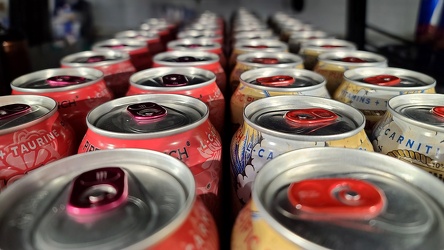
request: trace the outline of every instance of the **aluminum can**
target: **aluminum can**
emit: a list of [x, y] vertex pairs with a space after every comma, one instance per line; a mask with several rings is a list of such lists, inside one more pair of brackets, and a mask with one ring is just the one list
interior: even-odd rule
[[122, 51], [129, 54], [131, 62], [137, 71], [138, 71], [150, 68], [152, 65], [152, 54], [148, 51], [148, 47], [146, 46], [146, 42], [135, 39], [110, 39], [102, 41], [93, 44], [92, 49], [94, 51], [102, 51], [113, 50]]
[[278, 38], [273, 34], [272, 30], [268, 29], [264, 29], [266, 30], [254, 31], [243, 31], [233, 34], [232, 41], [232, 45], [233, 45], [237, 42], [244, 40], [264, 39], [271, 39], [278, 40]]
[[262, 250], [269, 249], [295, 250], [304, 249], [360, 249], [364, 250], [379, 249], [407, 250], [422, 249], [444, 249], [444, 241], [441, 236], [444, 232], [444, 200], [442, 196], [444, 185], [425, 172], [407, 163], [376, 153], [340, 148], [307, 148], [293, 151], [280, 156], [267, 163], [259, 173], [254, 183], [251, 202], [241, 211], [235, 223], [232, 234], [231, 249], [235, 250], [252, 249]]
[[413, 164], [437, 177], [444, 182], [444, 155], [441, 151], [441, 146], [444, 139], [444, 131], [443, 127], [444, 121], [444, 103], [442, 94], [412, 94], [410, 95], [402, 95], [391, 98], [388, 102], [387, 111], [380, 121], [375, 126], [371, 136], [375, 151], [388, 155]]
[[174, 22], [171, 22], [167, 20], [164, 18], [149, 18], [143, 22], [145, 24], [149, 26], [150, 27], [155, 27], [161, 29], [167, 29], [169, 32], [169, 36], [167, 37], [171, 40], [177, 39], [176, 38], [176, 37], [178, 30], [178, 24]]
[[244, 117], [243, 116], [244, 108], [249, 104], [257, 100], [273, 96], [290, 95], [302, 95], [317, 96], [326, 98], [330, 98], [330, 97], [325, 86], [326, 84], [325, 78], [314, 72], [302, 69], [259, 68], [259, 69], [250, 70], [240, 75], [240, 84], [234, 92], [230, 101], [230, 105], [232, 128], [233, 132], [235, 132], [243, 122]]
[[139, 148], [159, 151], [175, 157], [185, 163], [191, 170], [195, 176], [198, 193], [212, 213], [218, 219], [220, 197], [219, 192], [221, 177], [221, 155], [222, 149], [220, 136], [208, 119], [209, 111], [205, 103], [193, 97], [171, 94], [141, 94], [112, 100], [97, 107], [90, 112], [87, 117], [88, 130], [77, 152], [82, 153], [96, 150], [120, 148]]
[[185, 39], [208, 39], [213, 41], [222, 45], [224, 44], [224, 39], [223, 35], [222, 35], [210, 30], [201, 31], [193, 30], [185, 30], [180, 32], [179, 32], [177, 36], [178, 40]]
[[61, 115], [71, 126], [74, 130], [76, 135], [76, 148], [85, 134], [87, 128], [86, 123], [86, 117], [88, 112], [95, 107], [112, 99], [112, 93], [106, 87], [103, 74], [100, 70], [89, 68], [55, 68], [38, 71], [24, 75], [14, 80], [11, 85], [13, 95], [37, 95], [50, 97], [57, 102], [58, 111]]
[[104, 79], [107, 87], [113, 94], [114, 99], [125, 95], [129, 87], [129, 78], [136, 70], [130, 61], [129, 54], [119, 51], [108, 50], [106, 51], [85, 51], [76, 53], [66, 56], [61, 59], [61, 68], [87, 67], [101, 70], [104, 74]]
[[322, 39], [329, 38], [334, 38], [325, 32], [318, 30], [306, 30], [308, 31], [303, 31], [291, 34], [288, 40], [289, 50], [292, 53], [299, 54], [300, 50], [301, 44], [310, 40], [319, 39], [324, 38]]
[[432, 44], [436, 38], [440, 24], [440, 20], [442, 20], [442, 14], [444, 10], [444, 0], [420, 0], [416, 26], [415, 37], [416, 42], [420, 44]]
[[290, 24], [286, 26], [282, 27], [280, 34], [280, 40], [288, 43], [289, 39], [293, 34], [297, 34], [301, 32], [307, 31], [314, 30], [314, 27], [311, 25], [304, 23], [299, 23], [295, 24]]
[[375, 53], [364, 51], [358, 51], [342, 51], [326, 52], [319, 55], [314, 71], [322, 75], [326, 78], [327, 82], [326, 87], [332, 97], [336, 90], [343, 80], [343, 75], [346, 70], [362, 67], [387, 67], [388, 65], [387, 58], [381, 55]]
[[250, 53], [242, 54], [237, 57], [237, 61], [236, 65], [232, 71], [230, 77], [230, 87], [231, 93], [234, 92], [239, 84], [239, 79], [241, 74], [249, 70], [260, 68], [268, 67], [283, 68], [294, 68], [303, 69], [303, 60], [300, 56], [286, 52], [278, 52], [274, 53], [270, 52], [252, 52]]
[[194, 67], [203, 69], [211, 71], [216, 75], [216, 82], [220, 90], [225, 93], [227, 86], [226, 79], [226, 75], [224, 70], [219, 61], [219, 56], [214, 53], [203, 51], [192, 51], [187, 50], [183, 51], [170, 51], [159, 54], [154, 57], [153, 62], [153, 67]]
[[159, 37], [161, 42], [166, 49], [166, 44], [170, 41], [174, 40], [174, 37], [171, 31], [166, 24], [154, 24], [142, 23], [139, 28], [141, 30], [156, 33]]
[[75, 141], [74, 132], [70, 125], [65, 122], [59, 114], [56, 101], [48, 97], [32, 95], [10, 95], [0, 97], [0, 189], [4, 189], [26, 174], [50, 162], [66, 157], [75, 153]]
[[125, 30], [127, 31], [122, 31], [115, 34], [115, 38], [120, 39], [135, 39], [139, 40], [144, 41], [147, 43], [148, 51], [152, 56], [158, 53], [163, 52], [166, 50], [165, 46], [161, 43], [160, 38], [158, 34], [154, 32], [145, 31], [141, 30]]
[[221, 136], [223, 133], [225, 110], [225, 100], [219, 88], [216, 83], [216, 76], [210, 71], [192, 67], [159, 67], [138, 72], [132, 75], [130, 79], [130, 87], [127, 96], [141, 94], [160, 94], [164, 93], [173, 94], [180, 94], [189, 96], [202, 100], [209, 108], [209, 119]]
[[222, 26], [221, 26], [216, 23], [206, 23], [196, 22], [198, 23], [193, 23], [184, 28], [185, 31], [192, 30], [202, 32], [207, 32], [209, 31], [219, 35], [224, 35], [224, 31]]
[[135, 149], [116, 149], [99, 151], [69, 157], [53, 162], [27, 176], [0, 194], [0, 233], [0, 248], [5, 249], [163, 249], [219, 249], [217, 230], [211, 215], [196, 194], [195, 185], [192, 174], [183, 163], [165, 154], [149, 150]]
[[313, 39], [302, 43], [299, 53], [303, 57], [304, 61], [304, 68], [311, 70], [313, 70], [317, 63], [317, 59], [320, 54], [327, 52], [346, 50], [350, 51], [351, 50], [355, 50], [357, 49], [355, 44], [351, 42], [345, 40], [335, 39]]
[[181, 39], [172, 41], [168, 43], [167, 48], [170, 51], [182, 51], [186, 50], [197, 51], [202, 51], [214, 53], [219, 56], [219, 61], [222, 67], [225, 68], [227, 63], [225, 55], [222, 48], [222, 44], [214, 41], [210, 39], [202, 38], [200, 39]]
[[230, 151], [231, 165], [231, 173], [234, 195], [233, 207], [235, 214], [250, 199], [252, 183], [264, 164], [280, 154], [301, 148], [316, 147], [342, 147], [373, 151], [373, 147], [364, 130], [365, 118], [362, 113], [350, 106], [334, 100], [319, 97], [298, 95], [300, 96], [276, 96], [258, 100], [247, 105], [244, 111], [244, 123], [236, 132], [232, 139]]
[[367, 67], [365, 68], [359, 68], [348, 70], [344, 73], [343, 81], [334, 95], [334, 99], [350, 105], [364, 113], [366, 120], [366, 132], [370, 135], [375, 124], [380, 120], [387, 110], [387, 101], [394, 96], [417, 93], [427, 93], [431, 94], [435, 93], [436, 80], [429, 76], [418, 72], [405, 69], [388, 67], [387, 68], [373, 67]]

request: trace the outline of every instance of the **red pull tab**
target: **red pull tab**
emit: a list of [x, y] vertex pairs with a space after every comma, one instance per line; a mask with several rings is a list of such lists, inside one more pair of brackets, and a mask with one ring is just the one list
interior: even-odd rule
[[393, 86], [399, 84], [401, 81], [401, 79], [395, 76], [391, 75], [375, 75], [377, 76], [368, 77], [363, 79], [364, 81], [364, 82], [381, 86]]
[[155, 103], [151, 102], [148, 102], [144, 103], [140, 103], [127, 106], [127, 110], [134, 119], [139, 122], [153, 122], [158, 120], [166, 116], [167, 114], [167, 110], [161, 106]]
[[438, 116], [443, 117], [444, 117], [444, 106], [439, 106], [435, 107], [431, 109], [432, 113]]
[[256, 58], [252, 59], [253, 64], [254, 63], [267, 64], [277, 64], [279, 62], [277, 58]]
[[339, 45], [335, 45], [325, 44], [327, 45], [322, 45], [319, 47], [326, 48], [341, 48], [346, 46]]
[[10, 105], [5, 105], [0, 107], [0, 120], [4, 120], [15, 116], [21, 115], [31, 110], [31, 108], [29, 105], [25, 104], [8, 104]]
[[288, 198], [291, 204], [303, 214], [300, 216], [324, 216], [357, 219], [355, 218], [366, 219], [370, 219], [379, 215], [384, 207], [385, 197], [382, 191], [370, 183], [365, 181], [345, 178], [330, 178], [326, 179], [311, 179], [291, 184], [288, 190]]
[[183, 57], [178, 57], [177, 60], [177, 62], [195, 62], [198, 60], [194, 57], [190, 56], [181, 56]]
[[126, 174], [122, 169], [115, 167], [110, 167], [108, 168], [101, 168], [86, 172], [78, 176], [74, 181], [72, 185], [67, 208], [67, 212], [72, 215], [86, 215], [99, 214], [108, 211], [121, 205], [127, 200], [128, 194], [128, 182]]
[[79, 84], [84, 83], [88, 81], [86, 78], [77, 76], [69, 76], [63, 75], [61, 76], [55, 76], [51, 77], [46, 80], [46, 83], [51, 86], [63, 86]]
[[354, 57], [345, 57], [343, 58], [342, 59], [343, 62], [358, 63], [364, 63], [368, 61], [360, 58]]
[[165, 86], [183, 86], [188, 84], [188, 80], [187, 79], [184, 75], [178, 74], [170, 74], [162, 77], [162, 80]]
[[245, 47], [249, 48], [260, 49], [265, 49], [270, 47], [266, 45], [246, 45]]
[[284, 116], [285, 120], [302, 125], [317, 125], [321, 123], [329, 123], [335, 121], [338, 117], [338, 115], [331, 111], [325, 109], [319, 108], [312, 108], [308, 109], [299, 109], [293, 110], [286, 112]]
[[202, 46], [199, 44], [188, 44], [190, 45], [185, 45], [185, 47], [190, 48], [198, 48]]
[[262, 85], [267, 86], [275, 87], [286, 86], [293, 84], [295, 82], [295, 78], [291, 77], [293, 76], [283, 75], [275, 75], [277, 76], [273, 76], [267, 77], [257, 78], [256, 81]]
[[123, 44], [117, 44], [115, 45], [105, 45], [101, 46], [104, 47], [114, 49], [123, 49], [127, 47], [129, 45]]
[[95, 56], [92, 56], [86, 59], [86, 62], [89, 63], [94, 63], [104, 61], [106, 60], [105, 56], [99, 55]]

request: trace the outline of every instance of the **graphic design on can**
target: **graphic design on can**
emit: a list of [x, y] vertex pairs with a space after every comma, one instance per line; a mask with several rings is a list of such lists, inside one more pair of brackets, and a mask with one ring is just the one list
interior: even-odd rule
[[122, 51], [128, 53], [130, 57], [131, 62], [137, 71], [138, 71], [150, 68], [152, 65], [152, 55], [149, 51], [146, 42], [136, 39], [125, 39], [121, 38], [121, 39], [116, 38], [114, 39], [110, 39], [98, 42], [92, 45], [92, 51], [100, 51], [113, 50]]
[[129, 77], [136, 71], [130, 60], [129, 56], [126, 52], [111, 50], [104, 51], [85, 51], [72, 54], [61, 59], [61, 68], [87, 67], [101, 70], [104, 74], [104, 79], [108, 88], [113, 94], [114, 98], [118, 98], [125, 95], [129, 87]]
[[388, 155], [413, 164], [434, 175], [442, 181], [444, 181], [444, 151], [441, 146], [444, 140], [444, 131], [443, 127], [444, 121], [444, 103], [443, 99], [444, 95], [438, 94], [412, 94], [398, 96], [391, 98], [388, 102], [387, 111], [380, 121], [375, 126], [371, 137], [375, 151]]
[[282, 68], [294, 68], [303, 69], [303, 61], [301, 57], [297, 55], [286, 52], [252, 52], [250, 53], [242, 54], [237, 57], [237, 62], [235, 68], [232, 70], [230, 78], [230, 87], [231, 93], [234, 92], [239, 84], [239, 79], [241, 74], [249, 70], [254, 69], [267, 67]]
[[232, 180], [235, 193], [234, 210], [236, 211], [251, 198], [251, 187], [256, 175], [261, 169], [264, 164], [280, 154], [300, 148], [315, 147], [342, 147], [373, 151], [373, 147], [364, 130], [365, 118], [362, 113], [350, 106], [331, 99], [309, 96], [275, 96], [255, 101], [246, 106], [244, 113], [244, 123], [236, 132], [232, 139], [230, 151]]
[[385, 113], [387, 108], [387, 101], [394, 96], [407, 94], [420, 93], [435, 93], [436, 80], [431, 77], [421, 73], [405, 69], [388, 67], [382, 68], [367, 67], [348, 70], [344, 73], [343, 83], [338, 88], [334, 95], [334, 99], [343, 102], [352, 106], [363, 112], [366, 117], [366, 132], [370, 134], [376, 122], [378, 122]]
[[127, 31], [122, 31], [115, 34], [115, 38], [122, 39], [135, 39], [139, 40], [144, 41], [147, 43], [148, 51], [152, 56], [158, 53], [163, 52], [166, 50], [166, 49], [162, 43], [161, 44], [160, 38], [157, 33], [153, 32], [146, 31], [140, 30], [125, 30]]
[[288, 41], [289, 47], [289, 51], [292, 53], [299, 54], [300, 50], [300, 47], [302, 43], [310, 40], [317, 39], [333, 38], [325, 32], [324, 31], [316, 30], [306, 30], [308, 31], [303, 31], [291, 34]]
[[104, 81], [103, 72], [92, 68], [56, 68], [38, 71], [24, 75], [16, 79], [11, 83], [12, 95], [37, 95], [49, 97], [57, 101], [58, 111], [62, 116], [71, 126], [74, 129], [76, 137], [76, 144], [75, 148], [77, 148], [87, 129], [86, 120], [87, 113], [95, 107], [112, 99], [112, 93], [107, 89]]
[[243, 122], [243, 116], [244, 108], [249, 104], [257, 100], [273, 96], [290, 95], [302, 95], [317, 96], [326, 98], [330, 98], [330, 97], [325, 87], [326, 81], [322, 76], [314, 72], [302, 69], [259, 68], [261, 69], [250, 70], [244, 73], [240, 77], [240, 84], [234, 92], [230, 101], [231, 121], [235, 132]]
[[0, 189], [5, 188], [26, 174], [50, 162], [66, 157], [75, 153], [75, 137], [74, 132], [70, 125], [63, 120], [57, 109], [57, 102], [49, 97], [32, 95], [10, 95], [0, 97]]
[[284, 154], [267, 163], [259, 173], [253, 185], [252, 199], [239, 215], [235, 223], [232, 234], [231, 249], [235, 250], [254, 249], [260, 250], [271, 249], [360, 249], [364, 250], [381, 249], [406, 250], [423, 249], [444, 249], [444, 243], [442, 236], [444, 232], [444, 201], [442, 194], [444, 187], [438, 180], [410, 164], [376, 153], [340, 148], [306, 148]]
[[220, 135], [222, 135], [224, 125], [225, 109], [225, 100], [221, 92], [216, 83], [216, 76], [210, 71], [192, 67], [159, 67], [138, 72], [131, 76], [130, 81], [130, 87], [127, 96], [141, 94], [160, 94], [164, 93], [173, 94], [180, 94], [189, 96], [202, 100], [209, 108], [209, 118], [211, 122], [216, 128]]
[[222, 148], [220, 136], [208, 119], [209, 113], [207, 105], [203, 102], [195, 98], [183, 95], [167, 94], [141, 94], [112, 100], [97, 107], [90, 112], [87, 117], [88, 130], [79, 148], [78, 153], [83, 153], [98, 150], [120, 148], [138, 148], [154, 150], [170, 155], [184, 162], [191, 170], [195, 176], [198, 193], [213, 214], [218, 216], [219, 202], [219, 187], [221, 179], [221, 156]]
[[167, 155], [154, 151], [138, 149], [117, 149], [100, 151], [68, 157], [51, 163], [27, 176], [0, 194], [0, 248], [6, 249], [184, 249], [219, 250], [219, 242], [215, 223], [210, 214], [196, 194], [193, 176], [183, 163]]
[[383, 56], [371, 52], [363, 51], [337, 51], [333, 52], [326, 52], [319, 55], [317, 63], [314, 69], [314, 71], [322, 75], [326, 78], [327, 82], [326, 87], [332, 97], [336, 90], [343, 80], [343, 73], [347, 70], [363, 67], [387, 67], [387, 59]]
[[346, 50], [350, 51], [351, 50], [357, 50], [356, 45], [351, 42], [345, 40], [335, 39], [314, 39], [301, 43], [301, 47], [299, 52], [304, 60], [304, 68], [311, 70], [313, 70], [317, 63], [317, 59], [320, 54], [327, 52]]

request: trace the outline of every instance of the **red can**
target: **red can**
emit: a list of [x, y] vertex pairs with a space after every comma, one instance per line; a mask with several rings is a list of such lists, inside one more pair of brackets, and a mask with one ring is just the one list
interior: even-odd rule
[[144, 41], [147, 43], [148, 50], [151, 55], [154, 55], [158, 53], [163, 52], [166, 50], [165, 46], [161, 43], [160, 38], [158, 34], [154, 32], [139, 30], [125, 30], [127, 31], [122, 31], [115, 34], [115, 38], [124, 39], [135, 39], [139, 40]]
[[161, 67], [165, 66], [178, 67], [195, 67], [204, 69], [212, 71], [216, 76], [216, 82], [222, 93], [225, 93], [226, 87], [226, 74], [219, 61], [219, 58], [217, 54], [203, 51], [169, 51], [156, 55], [153, 59], [153, 67]]
[[114, 149], [72, 156], [52, 163], [30, 174], [0, 194], [0, 220], [7, 223], [0, 223], [0, 232], [8, 232], [0, 234], [0, 249], [56, 249], [60, 250], [77, 249], [139, 249], [162, 250], [166, 249], [185, 250], [219, 250], [219, 242], [216, 225], [210, 214], [196, 193], [195, 184], [192, 173], [182, 162], [162, 153], [139, 149]]
[[57, 102], [58, 110], [64, 119], [71, 125], [75, 132], [76, 136], [76, 146], [80, 143], [87, 129], [86, 122], [86, 117], [88, 112], [95, 107], [112, 99], [112, 94], [106, 87], [103, 74], [100, 70], [89, 68], [56, 68], [38, 71], [24, 75], [14, 80], [11, 85], [13, 95], [19, 95], [26, 94], [46, 96], [52, 98]]
[[113, 94], [115, 98], [121, 97], [125, 95], [129, 86], [129, 77], [136, 71], [131, 62], [128, 54], [120, 51], [107, 50], [105, 51], [87, 51], [75, 53], [62, 58], [61, 63], [61, 68], [84, 67], [94, 68], [100, 70], [104, 73], [104, 79], [108, 88]]
[[164, 18], [150, 18], [144, 21], [144, 23], [150, 27], [152, 27], [160, 29], [166, 29], [169, 31], [169, 35], [168, 37], [170, 41], [176, 39], [176, 37], [178, 30], [178, 25], [169, 21]]
[[146, 42], [141, 41], [136, 39], [110, 39], [102, 41], [93, 44], [92, 49], [94, 51], [105, 51], [110, 49], [112, 50], [123, 51], [129, 54], [131, 62], [137, 71], [143, 70], [152, 67], [152, 55], [149, 51], [147, 45], [146, 47]]
[[74, 137], [74, 133], [70, 125], [65, 123], [58, 111], [56, 101], [48, 97], [32, 95], [10, 95], [0, 97], [0, 189], [4, 188], [31, 171], [48, 163], [65, 157], [75, 153]]
[[210, 71], [192, 67], [175, 68], [171, 67], [158, 67], [138, 72], [131, 76], [130, 81], [130, 87], [127, 96], [132, 95], [148, 93], [155, 94], [167, 93], [170, 94], [180, 94], [189, 96], [202, 100], [209, 108], [209, 118], [212, 123], [220, 134], [222, 135], [224, 124], [225, 104], [225, 100], [219, 88], [216, 83], [216, 76]]
[[195, 98], [183, 95], [163, 94], [145, 94], [125, 97], [110, 101], [97, 107], [90, 112], [87, 117], [88, 129], [77, 153], [81, 153], [103, 149], [126, 148], [136, 148], [149, 149], [165, 153], [179, 159], [189, 167], [195, 176], [198, 194], [202, 197], [204, 202], [216, 218], [218, 218], [220, 201], [219, 194], [219, 189], [222, 171], [221, 166], [221, 156], [222, 148], [220, 136], [208, 119], [209, 111], [205, 103]]
[[165, 25], [159, 26], [161, 25], [156, 25], [144, 23], [139, 26], [140, 30], [152, 32], [156, 33], [160, 38], [160, 40], [164, 47], [166, 47], [166, 44], [170, 41], [174, 40], [172, 35], [170, 33], [170, 29]]

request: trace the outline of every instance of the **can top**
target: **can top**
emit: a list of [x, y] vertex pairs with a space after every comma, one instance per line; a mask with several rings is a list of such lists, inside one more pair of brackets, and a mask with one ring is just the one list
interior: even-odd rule
[[267, 30], [255, 31], [249, 31], [239, 32], [234, 35], [234, 40], [237, 41], [251, 39], [265, 39], [272, 38], [274, 35], [272, 30], [268, 29]]
[[350, 137], [358, 133], [363, 130], [365, 123], [365, 117], [360, 111], [346, 104], [333, 100], [319, 97], [298, 95], [294, 96], [289, 95], [287, 96], [277, 96], [269, 97], [254, 101], [245, 107], [243, 115], [245, 122], [256, 130], [280, 138], [302, 141], [325, 141], [338, 140]]
[[252, 199], [260, 215], [270, 227], [284, 238], [304, 249], [425, 249], [444, 249], [442, 237], [444, 230], [444, 200], [441, 195], [444, 190], [442, 183], [430, 174], [410, 164], [385, 155], [353, 149], [323, 147], [302, 149], [283, 154], [266, 163], [256, 177], [252, 190]]
[[115, 149], [111, 150], [103, 150], [72, 156], [47, 164], [44, 168], [40, 168], [27, 175], [0, 194], [1, 207], [0, 212], [0, 248], [5, 249], [146, 249], [163, 240], [173, 233], [187, 219], [196, 198], [194, 178], [189, 168], [180, 161], [163, 153], [139, 149]]
[[235, 43], [235, 49], [244, 52], [244, 53], [249, 52], [261, 51], [268, 52], [284, 52], [288, 51], [288, 47], [287, 44], [282, 42], [278, 40], [268, 39], [253, 39], [249, 40], [241, 40]]
[[104, 75], [102, 71], [96, 69], [83, 67], [79, 67], [77, 68], [56, 68], [37, 71], [21, 76], [12, 81], [11, 88], [16, 91], [32, 93], [42, 93], [59, 92], [81, 88], [92, 85], [102, 80]]
[[307, 51], [314, 51], [319, 53], [331, 51], [344, 50], [355, 50], [357, 49], [355, 44], [351, 42], [345, 40], [335, 39], [327, 39], [319, 38], [321, 39], [316, 39], [308, 40], [302, 43], [301, 46], [300, 53], [303, 53]]
[[109, 50], [97, 51], [85, 51], [72, 54], [66, 56], [61, 59], [61, 64], [66, 66], [73, 67], [95, 67], [118, 64], [125, 61], [129, 61], [129, 54], [125, 52], [121, 51], [112, 50], [108, 49]]
[[406, 91], [423, 90], [433, 88], [436, 86], [436, 80], [429, 76], [419, 72], [400, 68], [386, 67], [363, 67], [348, 70], [344, 72], [344, 80], [349, 81], [356, 85], [374, 89], [388, 90], [399, 91]]
[[141, 30], [125, 30], [127, 31], [122, 31], [115, 34], [115, 38], [124, 39], [137, 39], [145, 41], [154, 40], [158, 40], [159, 38], [158, 34], [154, 32], [147, 31]]
[[315, 72], [303, 69], [285, 68], [280, 68], [265, 67], [246, 71], [240, 75], [240, 82], [244, 85], [254, 89], [258, 89], [263, 91], [278, 92], [293, 92], [306, 91], [314, 88], [325, 87], [326, 81], [323, 76]]
[[210, 71], [193, 67], [158, 67], [137, 72], [131, 76], [129, 80], [131, 85], [137, 88], [147, 90], [153, 90], [169, 92], [175, 91], [196, 89], [216, 82], [216, 77], [214, 73]]
[[288, 68], [296, 68], [296, 66], [303, 64], [303, 59], [298, 55], [287, 52], [263, 52], [259, 51], [257, 52], [253, 52], [242, 54], [237, 57], [237, 62], [246, 65], [256, 68], [265, 67]]
[[218, 62], [219, 62], [219, 57], [217, 54], [205, 51], [183, 50], [185, 51], [169, 51], [156, 54], [153, 58], [153, 62], [160, 65], [165, 66], [195, 66], [212, 64]]
[[6, 134], [32, 126], [52, 116], [57, 110], [57, 105], [56, 101], [49, 97], [34, 95], [9, 95], [0, 97], [0, 135]]
[[187, 39], [185, 38], [194, 39], [206, 38], [209, 39], [215, 39], [222, 38], [222, 35], [216, 33], [216, 32], [209, 30], [200, 31], [196, 30], [185, 30], [187, 31], [182, 31], [177, 34], [177, 37], [180, 39]]
[[329, 36], [326, 32], [318, 30], [304, 30], [306, 31], [295, 32], [297, 33], [292, 33], [289, 38], [289, 44], [293, 43], [297, 43], [300, 40], [310, 39], [311, 40], [315, 39], [326, 38]]
[[200, 50], [205, 51], [212, 50], [221, 49], [221, 45], [218, 43], [213, 41], [213, 40], [206, 38], [200, 38], [198, 39], [180, 39], [172, 41], [167, 44], [167, 48], [171, 50]]
[[353, 50], [351, 51], [338, 51], [326, 52], [319, 55], [318, 61], [334, 65], [349, 67], [387, 67], [387, 58], [381, 55], [375, 53], [364, 51]]
[[140, 95], [128, 96], [113, 100], [100, 105], [89, 112], [86, 119], [88, 128], [95, 133], [104, 136], [114, 138], [120, 138], [129, 140], [151, 138], [157, 138], [176, 134], [193, 129], [197, 127], [208, 119], [208, 108], [205, 103], [195, 98], [183, 95], [169, 94], [142, 94]]
[[296, 23], [298, 24], [290, 23], [292, 24], [285, 25], [281, 27], [281, 33], [289, 33], [287, 34], [300, 33], [298, 32], [313, 30], [314, 28], [312, 25], [303, 23]]
[[92, 50], [94, 51], [107, 50], [111, 49], [112, 50], [124, 51], [128, 53], [142, 48], [146, 49], [146, 42], [136, 39], [115, 38], [113, 39], [108, 39], [103, 41], [97, 42], [92, 46]]
[[245, 31], [251, 32], [268, 30], [269, 29], [266, 24], [260, 23], [256, 23], [258, 22], [253, 23], [249, 22], [251, 23], [243, 23], [242, 26], [239, 22], [237, 25], [236, 23], [234, 29], [232, 30], [234, 33], [243, 32], [247, 32]]

